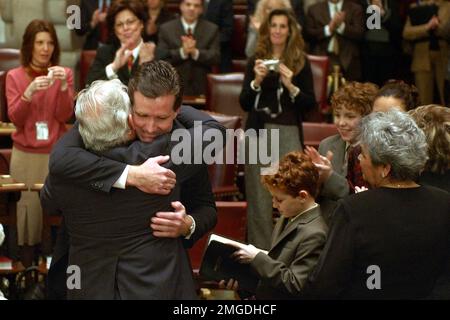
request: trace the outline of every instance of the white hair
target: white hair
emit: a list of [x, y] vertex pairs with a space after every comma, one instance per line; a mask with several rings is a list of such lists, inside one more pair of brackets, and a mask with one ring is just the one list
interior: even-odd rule
[[400, 180], [415, 180], [420, 174], [423, 169], [428, 158], [427, 152], [428, 148], [424, 132], [418, 127], [412, 117], [406, 113], [396, 110], [391, 110], [387, 112], [377, 112], [370, 114], [363, 118], [360, 124], [360, 133], [359, 137], [360, 143], [366, 145], [368, 150], [373, 164], [377, 165], [390, 164], [391, 168], [390, 176], [395, 179]]
[[129, 139], [129, 134], [128, 115], [130, 114], [131, 106], [130, 100], [127, 91], [127, 87], [118, 80], [114, 79], [109, 81], [99, 80], [95, 81], [87, 88], [81, 91], [78, 95], [75, 110], [76, 117], [79, 122], [79, 131], [87, 149], [90, 149], [97, 152], [101, 152], [119, 145], [126, 143]]

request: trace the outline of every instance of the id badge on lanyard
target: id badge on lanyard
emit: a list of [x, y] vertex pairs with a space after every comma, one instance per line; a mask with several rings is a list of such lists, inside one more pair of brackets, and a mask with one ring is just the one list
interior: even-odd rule
[[48, 125], [46, 121], [39, 121], [35, 123], [36, 127], [36, 140], [48, 140], [49, 138], [49, 132]]

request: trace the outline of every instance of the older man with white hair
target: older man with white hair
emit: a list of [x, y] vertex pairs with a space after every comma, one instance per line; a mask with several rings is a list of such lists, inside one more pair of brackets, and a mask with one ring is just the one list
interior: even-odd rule
[[[168, 166], [176, 175], [177, 181], [172, 191], [164, 196], [144, 193], [137, 188], [113, 189], [109, 193], [97, 191], [73, 184], [69, 178], [50, 172], [41, 195], [42, 202], [49, 212], [59, 212], [63, 214], [70, 241], [68, 264], [79, 266], [81, 273], [81, 288], [69, 288], [67, 295], [69, 299], [195, 299], [196, 295], [190, 266], [183, 244], [184, 237], [193, 235], [191, 230], [181, 236], [167, 237], [150, 228], [150, 221], [155, 224], [156, 213], [161, 212], [169, 213], [174, 205], [182, 208], [186, 217], [184, 206], [179, 202], [182, 189], [181, 184], [193, 177], [202, 174], [203, 166], [191, 165], [176, 166], [169, 162]], [[134, 138], [131, 123], [140, 137], [139, 121], [129, 116], [131, 108], [130, 100], [125, 88], [119, 81], [95, 81], [88, 89], [81, 92], [78, 98], [75, 113], [79, 122], [79, 137], [86, 148], [103, 159], [108, 158], [133, 165], [143, 163], [147, 158], [169, 153], [173, 145], [170, 140], [171, 130], [183, 127], [180, 119], [187, 119], [186, 124], [194, 120], [201, 120], [203, 128], [215, 128], [223, 131], [223, 127], [207, 115], [192, 108], [183, 106], [177, 111], [178, 117], [173, 120], [173, 129], [159, 134], [150, 141], [144, 142], [138, 140], [128, 143]], [[169, 77], [173, 69], [167, 64], [157, 62], [148, 67], [148, 72], [162, 73], [160, 78]], [[202, 219], [197, 217], [186, 218], [200, 224], [196, 227], [200, 233], [205, 232]], [[166, 97], [166, 89], [153, 82], [152, 90], [160, 89], [156, 96]], [[172, 81], [160, 81], [172, 87]]]

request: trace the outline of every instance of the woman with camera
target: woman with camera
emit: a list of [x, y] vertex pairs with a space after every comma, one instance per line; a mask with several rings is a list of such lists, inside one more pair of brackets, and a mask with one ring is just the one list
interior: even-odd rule
[[[72, 70], [66, 67], [59, 66], [60, 46], [54, 26], [50, 22], [43, 20], [34, 20], [29, 23], [24, 32], [21, 50], [21, 66], [11, 70], [7, 73], [6, 84], [6, 94], [9, 119], [14, 123], [16, 130], [12, 135], [13, 145], [11, 157], [10, 174], [16, 180], [25, 183], [29, 187], [36, 183], [43, 183], [48, 172], [48, 164], [50, 151], [56, 142], [66, 131], [65, 123], [70, 119], [73, 113], [73, 101], [74, 95]], [[21, 248], [20, 259], [25, 267], [31, 266], [35, 257], [35, 250], [41, 241], [43, 221], [39, 197], [37, 192], [30, 190], [22, 191], [20, 200], [17, 204], [17, 227], [18, 243]]]
[[[302, 149], [302, 140], [301, 123], [304, 114], [315, 106], [315, 102], [312, 75], [310, 65], [303, 50], [304, 44], [298, 25], [292, 11], [284, 9], [276, 9], [271, 12], [268, 17], [261, 25], [255, 56], [249, 59], [240, 98], [241, 107], [249, 113], [245, 129], [257, 129], [278, 130], [279, 137], [277, 158], [289, 152]], [[248, 241], [260, 248], [268, 249], [273, 228], [272, 215], [272, 203], [270, 194], [263, 187], [260, 180], [261, 163], [245, 165], [246, 193], [248, 204]], [[270, 147], [273, 143], [267, 141], [263, 143]], [[258, 141], [258, 148], [262, 147], [262, 141]], [[264, 136], [259, 136], [258, 140], [263, 140]], [[269, 132], [267, 137], [273, 136]], [[269, 156], [271, 150], [267, 148]]]

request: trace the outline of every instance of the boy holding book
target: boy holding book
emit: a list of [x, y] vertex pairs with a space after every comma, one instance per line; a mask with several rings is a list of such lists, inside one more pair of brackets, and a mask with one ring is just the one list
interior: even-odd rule
[[[249, 264], [260, 279], [256, 291], [256, 299], [296, 299], [304, 297], [304, 288], [307, 277], [316, 264], [326, 241], [327, 233], [327, 226], [321, 214], [319, 205], [314, 201], [317, 193], [319, 175], [318, 170], [309, 157], [301, 152], [295, 151], [287, 154], [283, 157], [279, 165], [279, 169], [276, 174], [263, 176], [262, 181], [273, 197], [273, 206], [279, 210], [281, 216], [276, 225], [272, 236], [271, 247], [268, 252], [257, 248], [252, 245], [234, 244], [238, 248], [233, 255], [239, 262]], [[227, 288], [237, 289], [238, 285], [233, 279], [228, 282]], [[225, 281], [221, 281], [222, 287]]]

